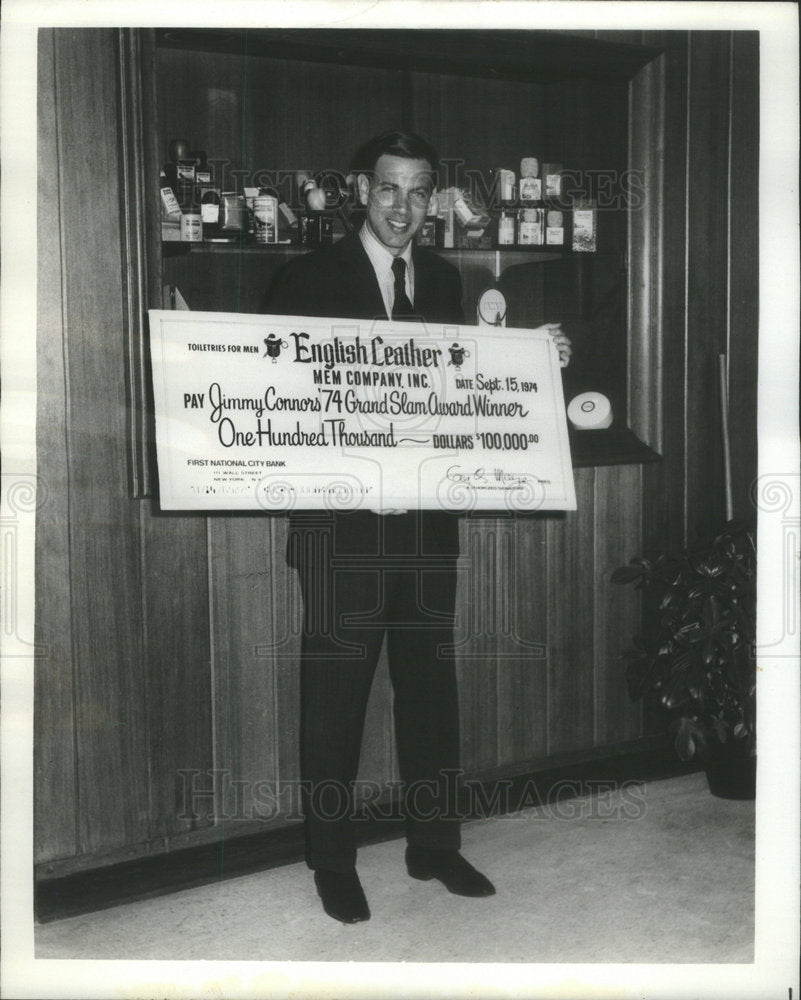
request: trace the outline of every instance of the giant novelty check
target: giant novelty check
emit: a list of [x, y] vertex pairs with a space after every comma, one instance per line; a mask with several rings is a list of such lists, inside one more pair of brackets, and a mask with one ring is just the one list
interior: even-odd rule
[[150, 310], [150, 327], [160, 499], [162, 509], [287, 510], [424, 509], [525, 511], [575, 508], [575, 495], [558, 356], [548, 332], [519, 329], [206, 312]]

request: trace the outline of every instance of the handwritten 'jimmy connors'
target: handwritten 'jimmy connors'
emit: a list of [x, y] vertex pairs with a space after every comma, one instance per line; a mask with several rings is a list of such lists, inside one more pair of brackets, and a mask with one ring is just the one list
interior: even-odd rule
[[355, 390], [320, 389], [318, 396], [279, 396], [273, 386], [268, 387], [263, 396], [245, 397], [225, 395], [217, 382], [209, 385], [210, 422], [217, 423], [224, 419], [223, 414], [229, 411], [239, 412], [250, 411], [259, 419], [266, 412], [334, 412], [338, 414], [374, 414], [394, 416], [409, 415], [503, 417], [526, 418], [530, 412], [518, 402], [495, 402], [487, 394], [474, 392], [459, 400], [443, 400], [435, 390], [423, 398], [414, 398], [405, 391], [393, 390], [376, 398], [361, 398]]

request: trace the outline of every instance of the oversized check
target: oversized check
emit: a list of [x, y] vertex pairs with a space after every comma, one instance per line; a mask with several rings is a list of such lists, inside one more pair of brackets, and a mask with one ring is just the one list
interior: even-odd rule
[[548, 332], [519, 329], [206, 312], [150, 310], [150, 328], [160, 500], [162, 509], [211, 509], [284, 511], [292, 509], [426, 509], [531, 511], [539, 509], [575, 509], [575, 495], [558, 356]]

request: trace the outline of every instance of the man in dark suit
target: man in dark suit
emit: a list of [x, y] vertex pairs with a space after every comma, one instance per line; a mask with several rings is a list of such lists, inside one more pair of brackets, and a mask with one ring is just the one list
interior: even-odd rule
[[[452, 781], [459, 768], [459, 718], [453, 647], [458, 518], [445, 510], [382, 510], [341, 513], [299, 511], [291, 514], [287, 561], [298, 570], [304, 605], [304, 626], [301, 648], [301, 757], [308, 862], [326, 913], [346, 923], [369, 919], [369, 909], [355, 868], [356, 846], [350, 818], [366, 705], [382, 642], [386, 634], [400, 774], [405, 786], [406, 866], [412, 878], [440, 880], [451, 893], [484, 897], [496, 892], [491, 883], [462, 857]], [[440, 257], [412, 244], [423, 223], [434, 191], [438, 158], [433, 148], [416, 134], [393, 132], [376, 137], [359, 150], [351, 166], [367, 219], [359, 232], [289, 263], [277, 276], [266, 298], [267, 313], [343, 318], [421, 320], [432, 324], [463, 323], [460, 273]]]

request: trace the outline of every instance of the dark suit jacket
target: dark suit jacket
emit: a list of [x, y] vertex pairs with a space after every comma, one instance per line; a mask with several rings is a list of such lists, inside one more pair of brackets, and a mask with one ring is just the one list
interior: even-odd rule
[[[291, 261], [278, 272], [265, 298], [264, 312], [283, 315], [328, 316], [346, 319], [388, 319], [374, 269], [356, 232], [339, 241]], [[461, 281], [458, 270], [435, 254], [414, 246], [413, 250], [415, 313], [430, 324], [463, 323], [464, 317], [461, 302]], [[373, 554], [376, 550], [380, 518], [367, 512], [336, 514], [334, 520], [336, 552]], [[419, 536], [422, 555], [458, 555], [458, 525], [455, 515], [444, 511], [420, 511]], [[290, 516], [291, 527], [303, 528], [304, 512], [297, 512]]]
[[[286, 315], [327, 316], [358, 319], [387, 319], [383, 301], [374, 270], [358, 235], [353, 232], [339, 241], [291, 261], [278, 272], [265, 298], [265, 312]], [[461, 301], [461, 279], [458, 271], [439, 256], [416, 246], [413, 251], [415, 294], [415, 313], [431, 324], [464, 323]]]

